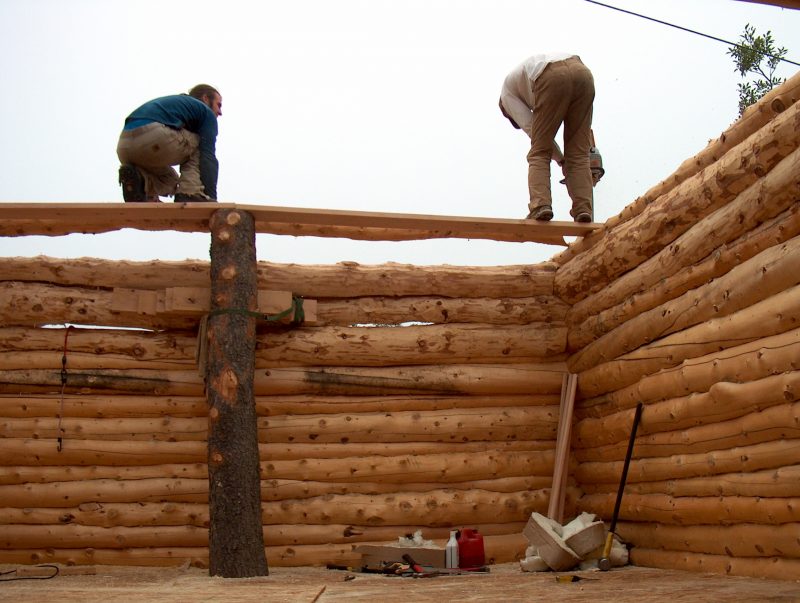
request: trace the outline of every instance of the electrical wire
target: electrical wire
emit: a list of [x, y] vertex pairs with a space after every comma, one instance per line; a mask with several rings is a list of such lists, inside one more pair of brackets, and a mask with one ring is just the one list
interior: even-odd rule
[[[714, 36], [654, 18], [631, 11], [593, 0], [584, 0], [587, 2], [600, 6], [611, 9], [654, 22], [681, 30], [692, 34], [697, 35], [730, 45], [742, 48], [743, 45], [735, 42], [731, 42]], [[800, 63], [784, 58], [773, 55], [769, 53], [761, 53], [765, 56], [785, 62], [800, 67]]]
[[4, 572], [0, 572], [0, 582], [8, 582], [18, 580], [44, 580], [51, 579], [57, 576], [60, 571], [58, 566], [49, 564], [41, 564], [35, 567], [42, 568], [51, 568], [55, 571], [51, 575], [41, 576], [18, 576], [6, 578], [2, 576], [5, 576], [17, 573], [16, 569]]

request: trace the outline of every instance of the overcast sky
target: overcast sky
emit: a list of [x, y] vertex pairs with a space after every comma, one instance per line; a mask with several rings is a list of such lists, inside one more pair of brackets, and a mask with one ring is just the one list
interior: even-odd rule
[[[125, 115], [148, 99], [185, 91], [199, 82], [216, 86], [224, 97], [218, 144], [220, 201], [260, 205], [522, 219], [527, 213], [527, 137], [509, 125], [496, 106], [505, 74], [531, 54], [556, 50], [578, 53], [595, 76], [594, 132], [607, 172], [595, 191], [595, 219], [602, 222], [619, 212], [724, 131], [737, 118], [737, 74], [724, 44], [579, 0], [374, 0], [216, 1], [0, 0], [0, 55], [2, 59], [0, 202], [121, 202], [115, 146]], [[258, 235], [259, 260], [308, 264], [339, 262], [482, 265], [535, 263], [549, 259], [562, 248], [548, 245], [451, 240], [390, 243]], [[608, 0], [610, 4], [735, 42], [748, 22], [789, 49], [788, 58], [800, 62], [800, 11], [731, 0]], [[101, 235], [0, 238], [0, 256], [92, 257], [139, 260], [208, 259], [208, 234], [152, 233], [127, 230]], [[569, 220], [569, 198], [553, 174], [555, 220]], [[777, 73], [789, 78], [798, 68], [784, 63]]]

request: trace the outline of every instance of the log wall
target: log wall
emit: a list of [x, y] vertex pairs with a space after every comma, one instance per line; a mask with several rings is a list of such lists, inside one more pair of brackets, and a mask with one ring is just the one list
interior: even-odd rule
[[[588, 510], [610, 521], [635, 407], [645, 404], [616, 531], [630, 545], [633, 564], [783, 579], [800, 577], [800, 132], [800, 73], [749, 109], [730, 129], [593, 234], [579, 239], [548, 263], [528, 266], [472, 267], [343, 264], [307, 266], [258, 263], [258, 291], [289, 292], [316, 304], [314, 320], [298, 326], [264, 321], [257, 330], [254, 386], [261, 476], [261, 511], [267, 556], [272, 566], [357, 562], [353, 544], [387, 542], [417, 530], [443, 544], [451, 527], [476, 526], [484, 535], [489, 560], [508, 561], [523, 555], [527, 543], [520, 533], [531, 512], [547, 513], [553, 471], [561, 383], [566, 369], [579, 375], [565, 516]], [[120, 262], [0, 257], [0, 563], [44, 562], [159, 565], [208, 563], [208, 407], [197, 359], [197, 328], [210, 287], [208, 262]]]
[[783, 579], [800, 579], [800, 265], [800, 106], [797, 102], [800, 76], [796, 76], [733, 126], [729, 139], [724, 136], [608, 224], [603, 231], [583, 240], [557, 257], [556, 293], [571, 306], [567, 314], [569, 369], [580, 375], [572, 451], [578, 462], [575, 476], [582, 493], [577, 508], [611, 518], [637, 402], [645, 403], [620, 511], [618, 533], [631, 547], [631, 562], [641, 565]]
[[[560, 391], [566, 356], [566, 304], [553, 295], [555, 264], [475, 268], [340, 264], [333, 266], [258, 265], [259, 289], [286, 291], [316, 302], [315, 322], [298, 326], [261, 321], [257, 333], [255, 396], [260, 454], [262, 521], [269, 563], [275, 566], [357, 562], [353, 544], [387, 542], [417, 530], [443, 545], [452, 527], [476, 526], [485, 535], [488, 557], [502, 562], [524, 554], [523, 526], [532, 511], [546, 512], [552, 476]], [[0, 563], [26, 563], [207, 564], [208, 552], [208, 407], [196, 358], [197, 329], [201, 312], [165, 305], [171, 287], [209, 289], [209, 265], [205, 262], [113, 262], [86, 259], [70, 261], [41, 258], [0, 258]], [[577, 492], [573, 481], [566, 502], [573, 508]], [[67, 380], [62, 389], [62, 359]]]

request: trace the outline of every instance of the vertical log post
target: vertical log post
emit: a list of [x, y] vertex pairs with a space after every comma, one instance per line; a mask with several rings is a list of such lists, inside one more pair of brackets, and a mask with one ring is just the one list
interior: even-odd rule
[[257, 425], [253, 385], [256, 318], [247, 314], [257, 310], [257, 283], [254, 218], [251, 214], [236, 210], [220, 209], [210, 219], [211, 243], [211, 312], [207, 324], [207, 346], [206, 383], [209, 411], [208, 457], [209, 487], [209, 574], [236, 578], [268, 575], [262, 527]]

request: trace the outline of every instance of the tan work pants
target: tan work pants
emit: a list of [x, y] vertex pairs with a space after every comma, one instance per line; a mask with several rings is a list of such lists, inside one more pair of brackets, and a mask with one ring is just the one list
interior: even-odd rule
[[[117, 153], [121, 163], [133, 164], [142, 172], [145, 182], [145, 195], [173, 196], [176, 192], [188, 195], [205, 197], [204, 187], [200, 178], [199, 165], [199, 136], [185, 129], [177, 130], [158, 123], [152, 123], [130, 130], [123, 130], [118, 141]], [[171, 167], [180, 164], [180, 175]]]
[[534, 102], [531, 138], [531, 148], [528, 154], [529, 175], [530, 210], [542, 205], [552, 205], [550, 177], [550, 162], [552, 158], [553, 142], [560, 126], [564, 124], [564, 138], [563, 151], [565, 159], [564, 171], [568, 193], [572, 201], [571, 216], [575, 216], [582, 211], [592, 212], [592, 179], [589, 161], [593, 101], [595, 93], [592, 74], [576, 56], [568, 59], [549, 64], [533, 84]]

